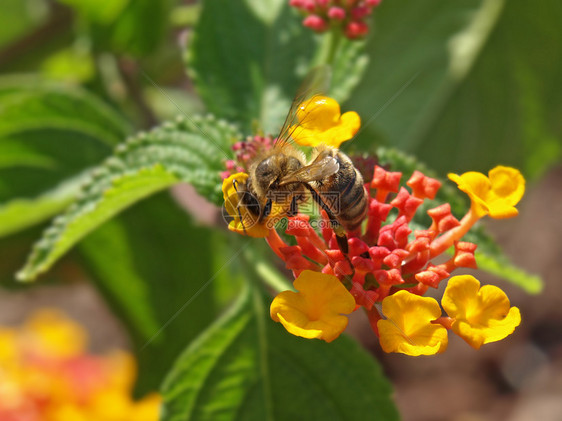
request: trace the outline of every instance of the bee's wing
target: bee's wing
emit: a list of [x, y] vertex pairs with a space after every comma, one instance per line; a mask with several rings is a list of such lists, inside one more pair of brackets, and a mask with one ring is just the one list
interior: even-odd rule
[[331, 156], [325, 156], [320, 159], [317, 159], [309, 165], [302, 167], [280, 179], [279, 185], [281, 186], [287, 184], [299, 182], [302, 183], [306, 183], [314, 181], [319, 181], [338, 172], [339, 168], [339, 164], [335, 158]]
[[284, 123], [275, 142], [274, 148], [282, 148], [287, 145], [295, 128], [299, 122], [297, 115], [298, 108], [303, 102], [317, 96], [327, 94], [331, 76], [331, 68], [327, 65], [323, 65], [315, 68], [311, 70], [299, 88], [292, 103]]

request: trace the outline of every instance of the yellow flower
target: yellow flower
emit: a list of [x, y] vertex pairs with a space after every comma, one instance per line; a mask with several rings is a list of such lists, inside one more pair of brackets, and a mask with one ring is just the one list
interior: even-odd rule
[[161, 395], [157, 393], [151, 393], [140, 400], [136, 402], [130, 413], [130, 419], [137, 421], [152, 421], [160, 419], [160, 410], [162, 399]]
[[150, 394], [138, 401], [132, 400], [132, 391], [136, 374], [136, 364], [133, 356], [125, 352], [117, 352], [104, 356], [88, 354], [86, 350], [87, 332], [78, 324], [67, 318], [63, 313], [53, 309], [39, 311], [30, 318], [21, 329], [0, 329], [0, 418], [50, 421], [155, 421], [159, 419], [160, 395]]
[[473, 347], [477, 349], [483, 344], [501, 340], [511, 334], [521, 321], [520, 313], [518, 307], [510, 307], [509, 299], [501, 289], [495, 286], [487, 285], [480, 288], [480, 282], [472, 276], [464, 275], [451, 278], [443, 295], [442, 306], [448, 314], [453, 319], [452, 330]]
[[341, 143], [352, 138], [360, 128], [360, 119], [357, 113], [353, 112], [347, 112], [342, 115], [339, 104], [332, 98], [321, 96], [316, 96], [302, 103], [297, 112], [297, 117], [300, 123], [291, 127], [290, 131], [295, 142], [301, 145], [314, 147], [323, 144], [336, 148], [340, 147]]
[[4, 328], [0, 327], [0, 364], [11, 363], [17, 358], [17, 352], [16, 333], [11, 329]]
[[477, 172], [467, 172], [459, 176], [460, 175], [449, 173], [448, 177], [457, 184], [459, 189], [465, 192], [471, 198], [471, 207], [476, 216], [480, 218], [488, 214], [493, 218], [500, 219], [513, 217], [517, 215], [518, 211], [514, 206], [519, 202], [523, 195], [525, 190], [525, 180], [521, 173], [516, 169], [510, 167], [498, 166], [489, 171], [489, 175], [487, 178], [484, 174]]
[[43, 309], [36, 312], [25, 324], [22, 337], [23, 335], [24, 346], [30, 351], [40, 353], [42, 356], [56, 358], [69, 358], [83, 353], [87, 347], [88, 339], [87, 334], [81, 326], [67, 317], [61, 312], [55, 309]]
[[379, 331], [381, 348], [386, 352], [397, 352], [412, 356], [431, 355], [445, 351], [448, 343], [447, 329], [441, 325], [430, 323], [441, 316], [441, 309], [437, 301], [429, 297], [423, 297], [404, 291], [400, 291], [385, 298], [382, 303], [382, 310], [387, 319], [377, 321], [377, 327]]
[[270, 308], [270, 315], [274, 321], [281, 322], [287, 331], [294, 335], [309, 339], [316, 338], [330, 342], [337, 338], [346, 328], [348, 321], [347, 317], [341, 314], [350, 314], [355, 308], [355, 299], [335, 276], [308, 270], [304, 270], [295, 280], [293, 284], [295, 289], [300, 292], [286, 291], [282, 292], [275, 297]]
[[249, 176], [245, 173], [237, 173], [232, 175], [223, 181], [222, 189], [225, 202], [225, 210], [232, 219], [228, 224], [228, 228], [232, 231], [253, 237], [265, 237], [269, 234], [269, 229], [266, 224], [266, 220], [262, 221], [258, 221], [258, 217], [248, 210], [248, 207], [240, 205], [240, 197], [234, 184], [245, 184]]

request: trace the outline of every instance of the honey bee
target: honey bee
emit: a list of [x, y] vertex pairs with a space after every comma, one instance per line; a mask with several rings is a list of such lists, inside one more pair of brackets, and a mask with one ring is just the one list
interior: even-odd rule
[[279, 134], [272, 149], [256, 157], [250, 165], [248, 172], [249, 176], [244, 183], [234, 183], [240, 199], [238, 206], [244, 206], [255, 218], [256, 222], [261, 222], [271, 214], [274, 205], [282, 208], [287, 216], [296, 215], [299, 206], [309, 195], [325, 211], [336, 234], [342, 251], [347, 254], [347, 243], [344, 231], [354, 231], [359, 228], [367, 212], [368, 196], [361, 174], [355, 167], [349, 157], [338, 149], [323, 145], [314, 148], [308, 160], [303, 152], [295, 147], [291, 141], [292, 134], [302, 124], [310, 110], [304, 108], [303, 103], [316, 104], [315, 100], [321, 101], [322, 96], [311, 85], [310, 79], [318, 80], [318, 74], [312, 74], [295, 98]]

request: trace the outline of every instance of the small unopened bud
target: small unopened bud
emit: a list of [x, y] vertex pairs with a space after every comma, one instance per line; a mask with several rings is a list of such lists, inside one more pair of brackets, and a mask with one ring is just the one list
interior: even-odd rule
[[367, 7], [363, 6], [359, 7], [352, 8], [351, 15], [354, 20], [359, 20], [363, 18], [371, 13], [371, 9]]
[[348, 24], [345, 31], [346, 36], [350, 39], [355, 39], [364, 37], [368, 32], [368, 26], [366, 23], [362, 22], [357, 22], [353, 21]]
[[370, 7], [377, 7], [383, 1], [381, 0], [364, 0], [364, 2], [365, 6]]
[[320, 17], [321, 16], [314, 15], [310, 15], [303, 20], [303, 25], [317, 32], [322, 32], [326, 30], [328, 26], [325, 20]]
[[290, 0], [289, 3], [290, 6], [300, 9], [304, 7], [304, 1], [302, 0]]
[[328, 12], [328, 17], [335, 20], [341, 20], [345, 19], [346, 15], [345, 11], [343, 8], [339, 7], [331, 7]]
[[315, 1], [313, 0], [302, 0], [302, 4], [301, 8], [306, 11], [309, 12], [315, 12], [317, 6]]

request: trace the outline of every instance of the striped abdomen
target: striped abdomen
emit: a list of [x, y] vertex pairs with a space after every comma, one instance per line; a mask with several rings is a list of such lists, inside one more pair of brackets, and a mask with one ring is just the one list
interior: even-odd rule
[[348, 156], [337, 150], [332, 150], [333, 156], [338, 162], [340, 167], [337, 173], [318, 183], [317, 191], [324, 202], [330, 209], [333, 215], [342, 226], [348, 231], [353, 231], [359, 228], [367, 212], [367, 193], [364, 187], [363, 179], [360, 173], [354, 166]]

